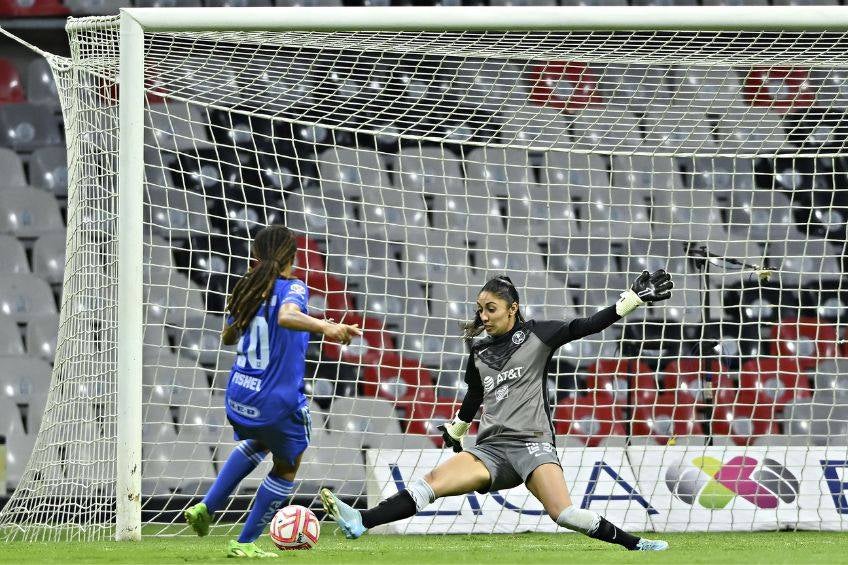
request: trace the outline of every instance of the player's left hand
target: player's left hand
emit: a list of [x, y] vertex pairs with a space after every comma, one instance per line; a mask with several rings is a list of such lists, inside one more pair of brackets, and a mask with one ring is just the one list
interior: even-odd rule
[[671, 297], [671, 290], [674, 286], [669, 274], [664, 269], [659, 269], [652, 274], [645, 269], [630, 288], [643, 302], [652, 303], [665, 300]]

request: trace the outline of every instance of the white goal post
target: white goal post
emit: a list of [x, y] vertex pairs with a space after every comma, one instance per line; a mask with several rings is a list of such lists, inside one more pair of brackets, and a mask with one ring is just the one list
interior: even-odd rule
[[[420, 224], [406, 218], [413, 211], [439, 215], [447, 211], [422, 205], [420, 210], [407, 201], [403, 179], [403, 157], [407, 154], [397, 151], [386, 157], [379, 149], [382, 135], [410, 142], [418, 151], [417, 159], [439, 155], [445, 160], [465, 161], [456, 174], [441, 168], [447, 183], [435, 200], [449, 199], [451, 189], [467, 198], [465, 215], [480, 222], [467, 222], [464, 230], [483, 236], [462, 253], [481, 252], [486, 263], [479, 276], [466, 278], [464, 288], [480, 287], [483, 273], [492, 272], [500, 264], [488, 261], [488, 253], [508, 252], [498, 247], [500, 241], [488, 236], [483, 230], [492, 229], [488, 211], [471, 209], [475, 201], [498, 207], [504, 220], [497, 225], [509, 231], [520, 224], [530, 240], [543, 241], [547, 252], [545, 268], [560, 277], [561, 285], [581, 294], [580, 304], [555, 302], [543, 297], [535, 305], [540, 313], [567, 312], [580, 313], [587, 306], [603, 306], [603, 301], [623, 288], [615, 285], [626, 282], [636, 263], [628, 263], [649, 254], [630, 244], [618, 255], [631, 267], [619, 270], [626, 277], [607, 276], [603, 288], [593, 288], [590, 276], [587, 284], [568, 284], [567, 272], [582, 272], [572, 258], [576, 251], [567, 246], [556, 254], [553, 247], [577, 232], [557, 232], [561, 223], [582, 220], [571, 214], [577, 209], [573, 201], [564, 202], [571, 207], [556, 221], [549, 214], [565, 201], [552, 187], [560, 181], [553, 181], [553, 174], [579, 170], [591, 177], [595, 172], [612, 185], [603, 187], [611, 196], [610, 209], [616, 209], [616, 174], [621, 194], [628, 194], [625, 200], [619, 199], [617, 205], [628, 210], [642, 207], [648, 209], [645, 216], [629, 211], [626, 219], [591, 211], [582, 234], [593, 234], [607, 243], [630, 239], [646, 242], [645, 249], [654, 243], [664, 243], [667, 251], [675, 241], [707, 243], [699, 255], [696, 246], [666, 254], [688, 269], [699, 260], [702, 270], [680, 272], [680, 296], [692, 290], [696, 301], [676, 304], [650, 311], [649, 317], [666, 326], [708, 326], [719, 333], [713, 337], [720, 345], [725, 332], [715, 318], [703, 313], [729, 308], [722, 301], [729, 291], [742, 293], [752, 274], [760, 274], [770, 268], [781, 275], [784, 286], [798, 295], [807, 292], [813, 283], [844, 277], [845, 273], [822, 266], [835, 257], [833, 236], [822, 237], [823, 251], [813, 251], [812, 237], [786, 236], [787, 225], [775, 219], [785, 200], [772, 197], [765, 210], [766, 219], [752, 218], [750, 201], [747, 205], [731, 198], [722, 202], [729, 216], [720, 219], [721, 204], [698, 199], [697, 177], [702, 164], [731, 161], [731, 184], [742, 184], [738, 179], [752, 181], [758, 175], [777, 177], [779, 159], [793, 162], [809, 156], [817, 164], [816, 159], [848, 159], [845, 143], [795, 143], [783, 116], [786, 111], [779, 99], [781, 92], [773, 93], [764, 82], [784, 80], [783, 88], [795, 89], [786, 103], [793, 109], [823, 107], [816, 124], [827, 124], [833, 108], [844, 110], [844, 99], [819, 97], [818, 103], [797, 102], [805, 96], [804, 88], [792, 81], [794, 69], [823, 69], [825, 79], [839, 71], [844, 73], [847, 47], [839, 47], [848, 31], [848, 7], [837, 6], [758, 7], [174, 8], [173, 9], [123, 8], [120, 17], [71, 19], [68, 33], [88, 35], [74, 44], [73, 58], [67, 62], [67, 67], [56, 70], [68, 127], [70, 190], [69, 190], [69, 250], [74, 236], [70, 234], [77, 220], [102, 222], [102, 218], [92, 219], [99, 198], [106, 216], [114, 210], [115, 238], [109, 241], [109, 260], [97, 260], [98, 264], [110, 268], [117, 264], [116, 278], [108, 291], [115, 311], [107, 315], [108, 323], [100, 325], [117, 331], [116, 336], [101, 353], [108, 352], [109, 375], [103, 379], [115, 388], [104, 393], [115, 404], [107, 417], [114, 418], [114, 436], [103, 432], [104, 441], [112, 447], [97, 453], [114, 455], [116, 466], [107, 465], [106, 483], [114, 470], [114, 490], [106, 496], [107, 505], [114, 501], [114, 513], [108, 509], [92, 513], [101, 517], [96, 519], [114, 526], [114, 536], [118, 540], [137, 540], [142, 537], [143, 431], [145, 425], [145, 345], [149, 343], [146, 330], [152, 323], [146, 307], [151, 305], [153, 290], [177, 288], [174, 275], [154, 283], [146, 270], [153, 261], [145, 254], [159, 244], [152, 244], [147, 229], [155, 223], [144, 207], [152, 197], [144, 187], [154, 183], [150, 174], [163, 174], [169, 178], [188, 174], [179, 159], [200, 147], [222, 146], [206, 134], [194, 136], [196, 107], [206, 116], [217, 110], [225, 113], [230, 125], [204, 122], [204, 127], [235, 132], [234, 116], [245, 116], [245, 127], [255, 129], [252, 150], [258, 160], [267, 157], [281, 161], [277, 150], [261, 148], [255, 138], [262, 135], [272, 145], [281, 139], [275, 130], [270, 134], [257, 134], [254, 120], [265, 119], [289, 127], [324, 128], [329, 132], [328, 149], [346, 144], [361, 180], [372, 173], [381, 180], [374, 181], [377, 190], [386, 182], [386, 196], [361, 203], [366, 218], [356, 218], [363, 224], [363, 242], [401, 245], [402, 255], [414, 238], [392, 237], [390, 230], [400, 227], [410, 233], [428, 233], [421, 244], [426, 262], [428, 249], [443, 252], [447, 260], [431, 263], [447, 272], [451, 265], [450, 252], [457, 247], [449, 232], [458, 228], [448, 222], [439, 224], [435, 220], [421, 220]], [[304, 57], [314, 57], [316, 67], [331, 65], [333, 59], [345, 60], [341, 53], [356, 52], [349, 60], [376, 74], [377, 65], [370, 60], [380, 51], [395, 53], [400, 58], [422, 54], [427, 57], [414, 58], [425, 72], [433, 61], [461, 67], [467, 59], [494, 65], [494, 80], [475, 82], [478, 76], [455, 73], [444, 81], [444, 91], [453, 94], [429, 105], [420, 121], [405, 121], [406, 127], [397, 125], [418, 107], [394, 105], [384, 98], [388, 90], [370, 98], [367, 103], [385, 104], [371, 115], [363, 105], [351, 104], [366, 89], [370, 75], [356, 84], [356, 94], [346, 98], [322, 97], [322, 104], [349, 103], [350, 121], [312, 100], [307, 103], [283, 101], [284, 94], [264, 97], [285, 72], [295, 73], [289, 78], [301, 88], [293, 96], [303, 95], [304, 89], [321, 91], [322, 85], [305, 77], [310, 63], [297, 67], [297, 49], [302, 49]], [[598, 67], [623, 68], [616, 76], [624, 76], [631, 67], [640, 70], [658, 64], [666, 70], [656, 76], [663, 84], [670, 83], [674, 74], [676, 91], [664, 96], [656, 93], [637, 111], [633, 105], [636, 98], [622, 98], [628, 84], [622, 79], [605, 94], [599, 85], [598, 98], [610, 101], [603, 109], [593, 108], [593, 103], [577, 102], [581, 107], [572, 111], [573, 91], [558, 91], [553, 77], [545, 84], [545, 73], [567, 77], [568, 73], [577, 73], [576, 83], [570, 86], [592, 89], [603, 81], [592, 79], [590, 86], [581, 82], [594, 64]], [[27, 517], [28, 506], [47, 496], [41, 489], [51, 484], [48, 471], [51, 445], [63, 439], [45, 431], [38, 439], [33, 458], [19, 486], [0, 516], [0, 525], [13, 535], [21, 535], [35, 539], [54, 535], [37, 532], [53, 520], [42, 513]], [[316, 157], [308, 162], [299, 155], [283, 156], [298, 168], [294, 176], [315, 178], [313, 190], [291, 191], [286, 195], [302, 203], [311, 198], [321, 199], [325, 223], [347, 221], [348, 216], [332, 216], [326, 206], [347, 206], [346, 196], [335, 200], [336, 192], [326, 192], [329, 184], [319, 150], [312, 147]], [[61, 429], [62, 406], [74, 401], [60, 384], [74, 378], [72, 371], [90, 369], [73, 361], [87, 352], [71, 344], [86, 339], [72, 335], [60, 335], [60, 341], [67, 341], [67, 363], [58, 356], [44, 423], [53, 418], [54, 429]], [[628, 475], [641, 482], [638, 466], [652, 465], [654, 477], [674, 449], [652, 445], [646, 452], [610, 442], [598, 447], [590, 442], [591, 448], [614, 451], [621, 464], [633, 469]], [[397, 349], [402, 354], [418, 346], [408, 345], [416, 335], [433, 335], [458, 341], [455, 322], [467, 317], [464, 303], [456, 312], [442, 311], [447, 322], [431, 333], [425, 321], [407, 326], [405, 321], [396, 329]], [[222, 65], [220, 76], [210, 73], [195, 75], [210, 82], [189, 93], [190, 85], [180, 81], [188, 75], [180, 75], [175, 71], [185, 61], [198, 61], [190, 58], [180, 61], [180, 49], [196, 49], [197, 57], [226, 53], [216, 64]], [[498, 135], [488, 135], [485, 125], [470, 120], [460, 125], [474, 130], [459, 140], [451, 137], [458, 127], [448, 120], [452, 103], [472, 111], [471, 105], [495, 104], [492, 114], [498, 122]], [[508, 186], [503, 194], [490, 190], [486, 168], [491, 162], [501, 163], [508, 178], [519, 168], [509, 157], [494, 157], [497, 152], [524, 151], [524, 166], [534, 178], [517, 183], [521, 185], [514, 193], [511, 179], [496, 179]], [[769, 528], [791, 522], [797, 527], [814, 527], [808, 517], [819, 510], [805, 506], [789, 511], [781, 507], [770, 523], [754, 523], [757, 506], [742, 519], [751, 528]], [[159, 113], [176, 131], [168, 143], [176, 144], [174, 162], [155, 162], [164, 146], [151, 146], [151, 115]], [[841, 362], [844, 336], [818, 338], [827, 353], [805, 353], [817, 359], [815, 364], [804, 366], [805, 378], [818, 382], [818, 362]], [[642, 352], [624, 354], [625, 338], [598, 338], [595, 348], [573, 348], [562, 354], [588, 360], [585, 367], [609, 345], [619, 346], [623, 357], [641, 359]], [[746, 83], [732, 95], [739, 97], [729, 104], [738, 114], [720, 108], [736, 66], [763, 70], [764, 77], [745, 76]], [[398, 224], [386, 216], [382, 232], [386, 241], [376, 238], [366, 206], [394, 205], [404, 216]], [[783, 276], [793, 264], [783, 258], [791, 256], [789, 250], [796, 241], [803, 241], [804, 253], [820, 258], [817, 268], [804, 265], [793, 271], [798, 277]], [[232, 183], [229, 196], [222, 197], [225, 220], [240, 212], [233, 212], [237, 203], [233, 193], [249, 198], [247, 188], [255, 187], [255, 183], [242, 177]], [[839, 459], [824, 450], [831, 446], [827, 439], [817, 444], [809, 434], [791, 444], [811, 456], [821, 454], [825, 461]], [[82, 310], [73, 310], [81, 282], [69, 282], [73, 274], [67, 275], [65, 288], [70, 298], [63, 300], [62, 319], [74, 320]], [[522, 66], [520, 87], [506, 87], [496, 102], [489, 101], [491, 92], [473, 92], [477, 88], [502, 88], [512, 70], [507, 68], [512, 63]], [[98, 168], [108, 162], [115, 167], [117, 186], [107, 186], [109, 194], [96, 193], [91, 179], [100, 179]], [[809, 478], [810, 468], [803, 466], [802, 488], [808, 484], [823, 505], [838, 495], [825, 489], [826, 480]], [[530, 260], [517, 270], [507, 262], [500, 267], [506, 270], [525, 271], [525, 288], [537, 291], [534, 296], [543, 296], [540, 282], [545, 278], [533, 277], [536, 264]], [[436, 300], [450, 304], [460, 303], [450, 294], [434, 292], [430, 279], [423, 279], [433, 293], [421, 299], [429, 302], [422, 314], [414, 314], [424, 319], [432, 316]], [[726, 449], [734, 457], [762, 457], [769, 455], [765, 443], [748, 446], [737, 442]], [[790, 408], [781, 405], [780, 417], [772, 405], [767, 429], [788, 430], [794, 421], [788, 416]], [[723, 222], [722, 234], [730, 233], [732, 224], [747, 214], [752, 228], [745, 234], [740, 231], [720, 237], [709, 230], [714, 223]], [[394, 464], [390, 450], [366, 450], [365, 465]], [[531, 96], [541, 96], [545, 100], [531, 104], [526, 98], [511, 113], [504, 110], [518, 89], [529, 90]], [[245, 86], [245, 99], [233, 102], [227, 66], [244, 65], [234, 75], [233, 81]], [[848, 405], [848, 398], [840, 397], [830, 405], [832, 422], [842, 430], [847, 425], [840, 407]], [[290, 199], [283, 210], [267, 202], [264, 195], [260, 206], [266, 216], [254, 222], [270, 221], [273, 213], [294, 214]], [[167, 307], [161, 323], [171, 338], [190, 326], [173, 321]], [[380, 153], [374, 167], [358, 149], [360, 136], [370, 136], [371, 153]], [[716, 276], [718, 282], [706, 282], [706, 289], [696, 286], [709, 277], [703, 263], [713, 265], [714, 273], [731, 263], [734, 276], [723, 272]], [[385, 299], [402, 297], [383, 288], [372, 294], [365, 283], [359, 292], [366, 305], [377, 294]], [[166, 199], [162, 208], [183, 206], [187, 224], [197, 212], [183, 193], [185, 203]], [[679, 190], [673, 181], [660, 186], [660, 175], [688, 177], [689, 191]], [[770, 173], [744, 169], [735, 160], [774, 164]], [[170, 225], [174, 221], [170, 215], [158, 223], [157, 237], [171, 228], [191, 232], [191, 227]], [[830, 324], [841, 330], [848, 320], [843, 312], [838, 319], [821, 315], [822, 325]], [[254, 47], [258, 57], [265, 57], [254, 69], [246, 58], [249, 49], [241, 46], [239, 41]], [[802, 317], [801, 304], [776, 302], [779, 308], [795, 309], [784, 317]], [[357, 364], [357, 386], [365, 382], [369, 361], [364, 359]], [[317, 208], [302, 207], [300, 211], [305, 226], [311, 225], [308, 214], [322, 214]], [[404, 274], [411, 272], [410, 266], [418, 260], [405, 256], [399, 260]], [[635, 405], [627, 403], [628, 431], [636, 420]], [[435, 71], [422, 81], [421, 89], [430, 89], [437, 82]], [[808, 174], [812, 179], [843, 173], [815, 169]], [[608, 275], [616, 269], [608, 264], [606, 273], [583, 265], [583, 273]], [[401, 317], [413, 316], [413, 307], [409, 301], [397, 312]], [[630, 31], [636, 43], [627, 44], [633, 50], [622, 52], [620, 41], [625, 41]], [[317, 461], [312, 469], [329, 469], [336, 459]], [[644, 72], [633, 81], [650, 85], [654, 75]], [[186, 290], [182, 308], [198, 313]], [[743, 387], [740, 367], [734, 368], [733, 386]], [[597, 192], [588, 193], [585, 210], [593, 210]], [[746, 245], [761, 241], [766, 244], [760, 252], [750, 252]], [[709, 182], [717, 194], [722, 188], [716, 172]], [[830, 528], [846, 528], [840, 516], [827, 523]], [[476, 200], [471, 186], [485, 185], [481, 200]], [[778, 266], [772, 261], [778, 255], [769, 255], [764, 250], [783, 249]], [[648, 521], [640, 522], [645, 528], [671, 528], [668, 522], [661, 526]], [[624, 386], [636, 394], [640, 386], [635, 378]], [[763, 350], [762, 359], [783, 358], [781, 354]], [[104, 139], [96, 139], [98, 119], [104, 124]], [[556, 153], [567, 156], [564, 166], [554, 166]], [[424, 363], [435, 372], [445, 370], [445, 364]], [[274, 69], [275, 56], [292, 68]], [[688, 515], [693, 521], [707, 520], [693, 509]], [[512, 208], [527, 206], [520, 222]], [[649, 178], [647, 187], [635, 179], [642, 172]], [[297, 109], [311, 103], [310, 109], [318, 113], [298, 113]], [[169, 251], [178, 251], [170, 239], [161, 245]], [[534, 258], [543, 254], [535, 247], [524, 254]], [[687, 132], [678, 137], [676, 124], [686, 124]], [[231, 250], [231, 257], [246, 261], [243, 252]], [[703, 458], [719, 447], [702, 446]], [[154, 361], [149, 364], [154, 373], [165, 361]], [[97, 108], [92, 99], [102, 97], [107, 103]], [[634, 201], [644, 192], [652, 203]], [[569, 198], [582, 193], [578, 189], [563, 192]], [[250, 170], [261, 178], [263, 164]], [[403, 419], [412, 423], [414, 412], [405, 412]], [[442, 122], [438, 114], [439, 104], [446, 106]], [[673, 200], [685, 191], [689, 202]], [[342, 79], [332, 88], [341, 89], [348, 85]], [[572, 44], [567, 35], [572, 32], [580, 33]], [[386, 204], [397, 193], [400, 204]], [[472, 170], [481, 169], [481, 178], [472, 178]], [[844, 445], [834, 448], [848, 459]], [[430, 192], [415, 201], [430, 202]], [[685, 219], [677, 215], [680, 209], [689, 209]], [[745, 322], [724, 320], [729, 325], [741, 326]], [[578, 68], [569, 70], [568, 63], [580, 61]], [[430, 243], [434, 232], [444, 239]], [[225, 425], [218, 430], [219, 437], [226, 437]], [[680, 168], [666, 171], [663, 162]], [[768, 324], [779, 325], [780, 319], [769, 318]], [[785, 453], [791, 451], [788, 445], [776, 447]], [[437, 527], [409, 531], [442, 531]], [[685, 40], [675, 42], [675, 34], [685, 35]], [[653, 369], [657, 375], [666, 370], [657, 365]], [[335, 232], [326, 232], [326, 246]], [[338, 140], [348, 134], [355, 142]], [[741, 124], [753, 124], [749, 131], [738, 126]], [[264, 72], [271, 81], [260, 84]], [[86, 161], [94, 153], [106, 156]], [[315, 167], [317, 172], [305, 172], [305, 166]], [[798, 350], [783, 357], [802, 356]], [[422, 149], [424, 143], [434, 150], [428, 153]], [[439, 383], [425, 383], [424, 388], [433, 388]], [[66, 326], [69, 333], [78, 327], [73, 324]], [[186, 117], [175, 109], [182, 104]], [[835, 127], [839, 139], [842, 121]], [[584, 253], [591, 260], [591, 245]], [[87, 527], [94, 518], [81, 520]], [[396, 128], [390, 131], [385, 125], [391, 122]], [[220, 382], [211, 388], [220, 393]], [[772, 96], [761, 105], [760, 97]], [[451, 352], [458, 360], [463, 352]], [[693, 92], [683, 93], [688, 83]], [[454, 360], [445, 353], [449, 366]], [[557, 270], [550, 261], [559, 260]], [[705, 295], [714, 301], [701, 302]], [[80, 489], [91, 483], [82, 480]], [[533, 206], [543, 204], [541, 213]], [[413, 80], [418, 69], [409, 72]], [[223, 164], [216, 174], [223, 176]], [[758, 228], [764, 235], [752, 235]], [[821, 313], [823, 307], [809, 307]], [[345, 163], [338, 157], [337, 168]], [[202, 171], [197, 182], [204, 183]], [[820, 406], [823, 395], [815, 397]], [[332, 179], [340, 185], [345, 179]], [[561, 115], [567, 115], [567, 120], [560, 122]], [[632, 124], [630, 114], [638, 116]], [[834, 385], [837, 396], [842, 389]], [[328, 422], [332, 419], [332, 409], [328, 413]], [[781, 130], [776, 142], [774, 132]], [[637, 88], [632, 96], [641, 96]], [[711, 117], [693, 118], [694, 114]], [[603, 155], [603, 165], [596, 157]], [[796, 219], [789, 223], [803, 225]], [[688, 356], [678, 352], [678, 359]], [[344, 396], [331, 391], [330, 396]], [[353, 83], [355, 69], [349, 77]], [[567, 403], [564, 396], [559, 397], [562, 403]], [[96, 41], [102, 41], [102, 52]], [[630, 166], [632, 170], [616, 168]]]

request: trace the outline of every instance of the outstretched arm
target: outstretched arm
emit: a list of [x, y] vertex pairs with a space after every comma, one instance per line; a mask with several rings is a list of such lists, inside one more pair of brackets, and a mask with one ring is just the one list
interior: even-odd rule
[[616, 304], [603, 309], [590, 316], [582, 318], [576, 318], [567, 322], [544, 322], [537, 324], [536, 332], [540, 339], [550, 347], [557, 347], [574, 340], [600, 332], [612, 325], [643, 304], [661, 301], [670, 298], [673, 285], [669, 275], [661, 269], [651, 274], [645, 271], [639, 276], [630, 288], [622, 293]]

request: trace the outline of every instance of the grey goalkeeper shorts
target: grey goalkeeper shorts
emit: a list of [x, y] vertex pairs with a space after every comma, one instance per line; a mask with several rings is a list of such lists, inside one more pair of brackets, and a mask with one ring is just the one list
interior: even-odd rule
[[512, 488], [526, 482], [531, 473], [539, 466], [546, 463], [553, 463], [561, 467], [556, 450], [551, 443], [543, 442], [536, 442], [514, 438], [498, 437], [491, 437], [476, 445], [464, 450], [480, 460], [490, 473], [491, 479], [490, 485], [486, 489], [478, 490], [481, 494], [486, 492]]

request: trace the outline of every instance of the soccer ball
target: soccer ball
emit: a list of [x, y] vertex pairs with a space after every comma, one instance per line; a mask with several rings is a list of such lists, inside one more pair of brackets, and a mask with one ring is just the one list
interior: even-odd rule
[[270, 536], [278, 549], [285, 550], [311, 549], [317, 544], [320, 533], [320, 524], [313, 512], [308, 508], [297, 505], [289, 505], [277, 511], [270, 523]]

